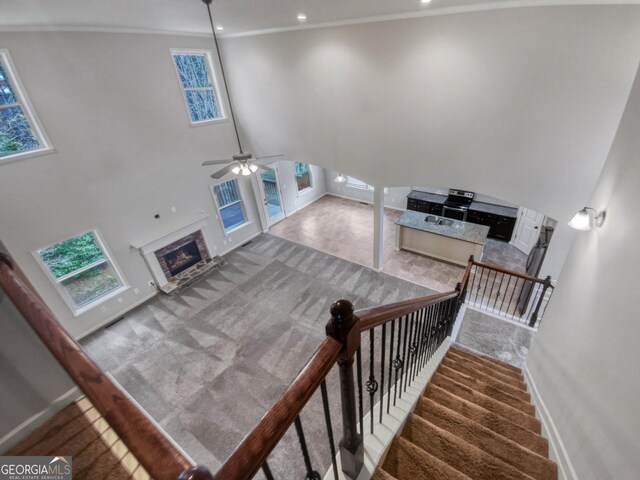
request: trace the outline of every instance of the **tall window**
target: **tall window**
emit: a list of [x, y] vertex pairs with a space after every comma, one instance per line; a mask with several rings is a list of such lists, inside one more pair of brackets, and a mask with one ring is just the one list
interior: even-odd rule
[[224, 230], [226, 233], [246, 223], [246, 216], [237, 180], [233, 179], [217, 185], [213, 186], [213, 190], [215, 201]]
[[219, 99], [220, 98], [213, 70], [211, 56], [208, 51], [177, 51], [173, 50], [172, 55], [191, 121], [194, 124], [217, 120], [224, 118]]
[[347, 176], [347, 183], [346, 183], [348, 187], [366, 190], [374, 190], [374, 187], [363, 182], [353, 177]]
[[0, 49], [0, 161], [9, 159], [25, 153], [50, 149], [45, 137], [29, 107], [29, 103], [19, 81], [8, 52]]
[[311, 178], [311, 174], [309, 166], [307, 163], [294, 162], [294, 168], [295, 176], [297, 187], [299, 193], [311, 188], [312, 187]]
[[107, 253], [102, 242], [95, 231], [82, 234], [56, 244], [37, 251], [37, 255], [57, 287], [73, 311], [77, 314], [87, 310], [106, 297], [118, 291], [124, 287], [124, 282]]

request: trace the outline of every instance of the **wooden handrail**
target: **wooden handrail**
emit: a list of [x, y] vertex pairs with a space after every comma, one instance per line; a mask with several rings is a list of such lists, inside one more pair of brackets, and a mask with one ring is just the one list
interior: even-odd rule
[[355, 314], [360, 320], [361, 333], [400, 317], [414, 312], [435, 304], [458, 296], [459, 292], [455, 290], [449, 292], [430, 295], [408, 300], [380, 306], [357, 310]]
[[0, 286], [36, 333], [73, 380], [89, 399], [141, 464], [155, 480], [174, 480], [193, 465], [128, 397], [100, 368], [78, 342], [70, 336], [36, 294], [30, 290], [13, 270], [13, 262], [8, 255], [0, 253]]
[[513, 276], [529, 281], [537, 283], [544, 284], [546, 280], [520, 273], [510, 270], [504, 268], [493, 264], [487, 263], [478, 262], [474, 261], [473, 264], [484, 268], [492, 270], [509, 275]]
[[269, 410], [257, 425], [237, 447], [215, 476], [215, 480], [247, 480], [253, 478], [267, 459], [272, 450], [279, 442], [300, 412], [325, 378], [336, 362], [344, 345], [332, 337], [326, 337], [312, 357], [283, 395]]

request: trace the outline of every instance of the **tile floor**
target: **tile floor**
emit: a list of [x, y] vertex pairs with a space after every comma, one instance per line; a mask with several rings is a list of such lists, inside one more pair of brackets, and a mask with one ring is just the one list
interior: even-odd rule
[[[313, 248], [368, 267], [373, 266], [373, 206], [355, 201], [327, 195], [270, 228], [272, 234]], [[418, 284], [440, 292], [444, 292], [453, 289], [462, 276], [464, 268], [410, 252], [395, 250], [395, 222], [403, 212], [386, 208], [385, 212], [383, 258], [383, 272]], [[484, 261], [520, 271], [524, 271], [526, 258], [524, 254], [508, 243], [489, 239], [485, 245]]]

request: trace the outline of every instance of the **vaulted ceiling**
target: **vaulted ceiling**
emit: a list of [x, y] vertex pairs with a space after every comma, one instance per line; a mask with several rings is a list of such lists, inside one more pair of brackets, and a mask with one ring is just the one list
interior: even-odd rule
[[[301, 28], [325, 24], [352, 22], [369, 19], [404, 17], [452, 13], [477, 10], [544, 5], [607, 4], [640, 4], [640, 0], [434, 0], [425, 5], [416, 0], [215, 0], [213, 6], [216, 23], [223, 26], [225, 35], [286, 28]], [[152, 30], [197, 33], [207, 33], [209, 26], [204, 7], [200, 0], [2, 0], [0, 20], [0, 29], [7, 29], [31, 27], [67, 27], [73, 29], [121, 29]], [[296, 18], [302, 12], [308, 17], [303, 24]]]

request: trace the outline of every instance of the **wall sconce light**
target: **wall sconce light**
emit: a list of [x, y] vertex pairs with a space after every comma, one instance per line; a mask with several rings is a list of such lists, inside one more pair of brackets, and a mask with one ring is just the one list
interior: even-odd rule
[[572, 228], [576, 230], [587, 231], [591, 229], [591, 217], [589, 213], [589, 209], [595, 213], [593, 220], [596, 227], [601, 227], [604, 222], [606, 214], [605, 210], [599, 211], [590, 207], [585, 207], [578, 212], [577, 212], [568, 224]]
[[345, 183], [347, 182], [347, 178], [340, 173], [338, 173], [338, 176], [333, 180], [337, 183]]

